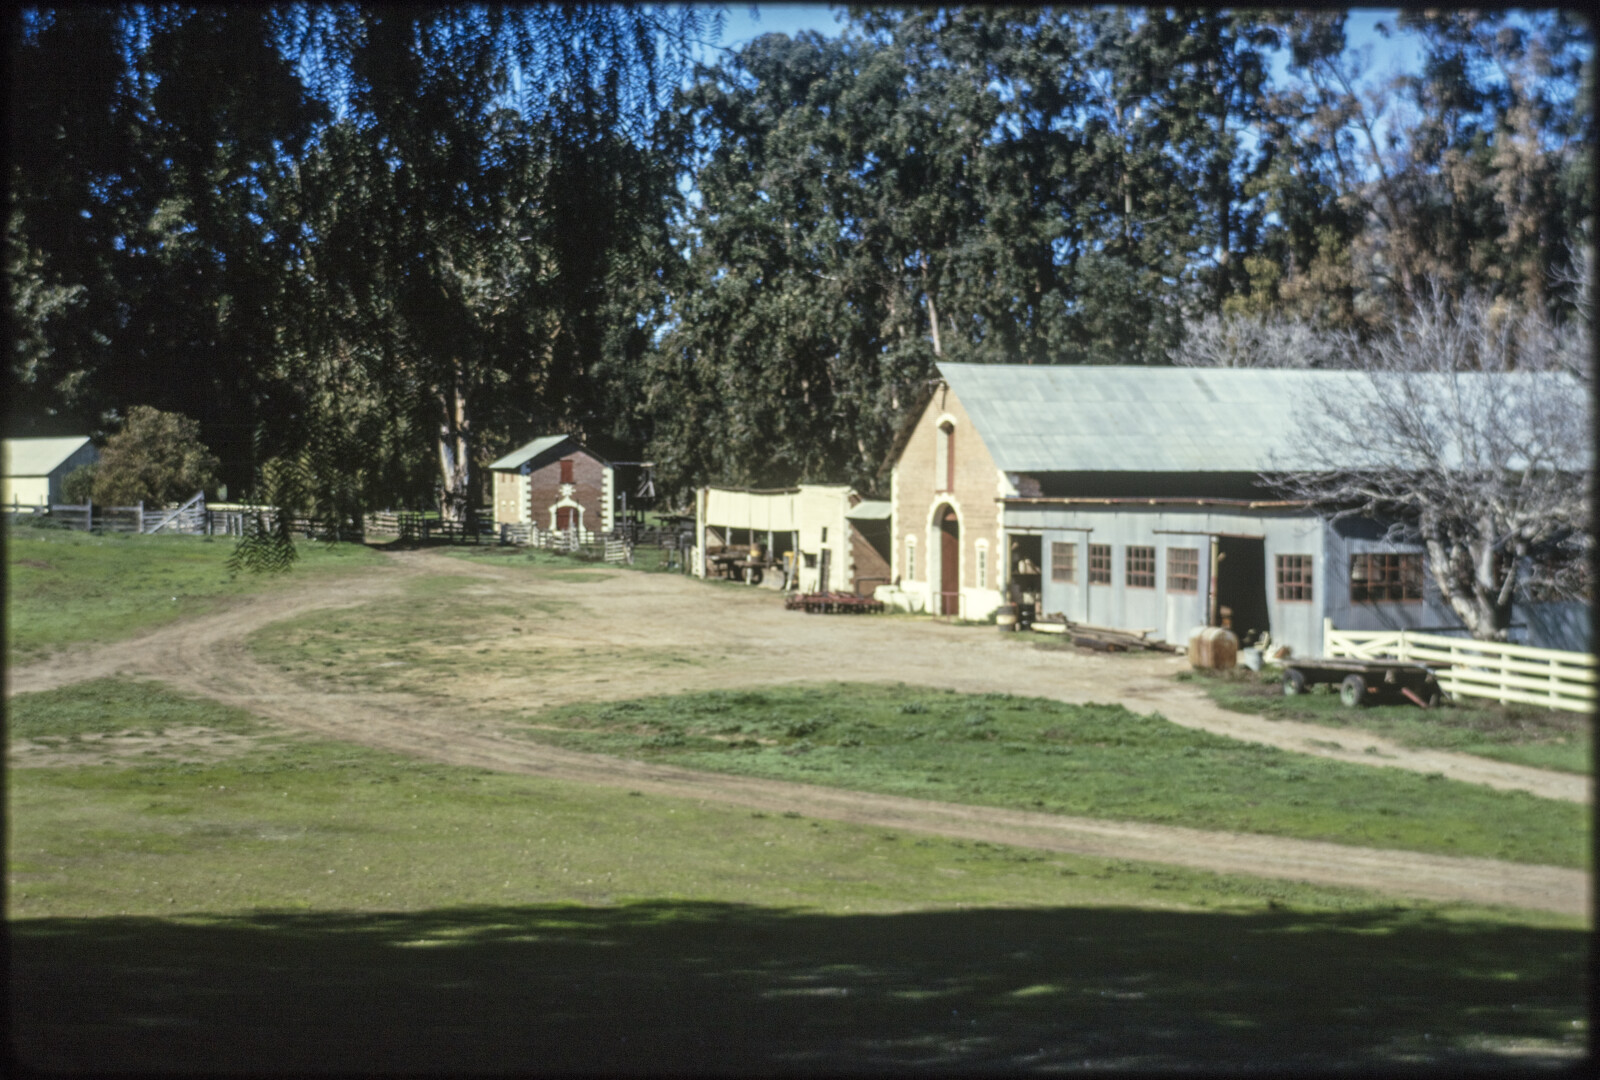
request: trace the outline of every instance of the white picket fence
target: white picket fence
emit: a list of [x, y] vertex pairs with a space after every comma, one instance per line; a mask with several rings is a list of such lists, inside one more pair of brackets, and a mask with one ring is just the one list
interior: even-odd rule
[[1329, 657], [1447, 662], [1452, 666], [1439, 672], [1439, 684], [1448, 694], [1492, 699], [1502, 703], [1521, 703], [1587, 713], [1596, 709], [1597, 660], [1592, 654], [1483, 641], [1410, 631], [1346, 631], [1333, 629], [1331, 620], [1324, 620], [1324, 654]]

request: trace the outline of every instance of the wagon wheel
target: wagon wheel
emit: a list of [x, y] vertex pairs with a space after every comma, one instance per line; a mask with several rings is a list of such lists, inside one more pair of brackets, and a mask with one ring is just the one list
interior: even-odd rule
[[1367, 696], [1367, 687], [1365, 679], [1360, 674], [1350, 674], [1343, 680], [1340, 690], [1340, 700], [1347, 707], [1358, 707], [1364, 704]]
[[1304, 694], [1307, 688], [1305, 676], [1301, 671], [1294, 669], [1287, 669], [1283, 675], [1282, 686], [1283, 694], [1290, 697]]
[[751, 585], [760, 585], [763, 579], [763, 571], [761, 567], [757, 566], [748, 568], [746, 576], [747, 582]]

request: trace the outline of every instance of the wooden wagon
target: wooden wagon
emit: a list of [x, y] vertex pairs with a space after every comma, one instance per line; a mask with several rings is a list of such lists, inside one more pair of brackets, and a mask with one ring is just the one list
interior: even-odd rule
[[1422, 664], [1408, 661], [1343, 658], [1306, 658], [1287, 661], [1284, 666], [1283, 691], [1287, 697], [1304, 693], [1317, 684], [1338, 684], [1341, 702], [1349, 707], [1408, 700], [1426, 709], [1440, 704], [1444, 698], [1437, 679], [1438, 670], [1449, 667], [1448, 663]]

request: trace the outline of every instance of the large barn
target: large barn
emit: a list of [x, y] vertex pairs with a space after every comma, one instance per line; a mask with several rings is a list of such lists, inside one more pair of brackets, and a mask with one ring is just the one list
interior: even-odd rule
[[1460, 624], [1424, 571], [1422, 547], [1385, 540], [1383, 525], [1364, 518], [1326, 521], [1305, 504], [1284, 500], [1259, 484], [1262, 473], [1312, 466], [1296, 411], [1325, 394], [1358, 391], [1359, 373], [1287, 370], [943, 364], [930, 400], [900, 438], [892, 466], [892, 584], [878, 596], [901, 609], [983, 619], [1009, 598], [1036, 604], [1038, 612], [1094, 624], [1152, 631], [1152, 636], [1180, 643], [1194, 625], [1225, 625], [1246, 638], [1264, 633], [1302, 653], [1321, 651], [1324, 618], [1340, 629], [1457, 629]]

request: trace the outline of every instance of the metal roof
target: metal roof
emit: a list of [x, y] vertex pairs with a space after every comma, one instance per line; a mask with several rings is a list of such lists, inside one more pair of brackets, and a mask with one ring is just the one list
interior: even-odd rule
[[554, 449], [571, 437], [563, 434], [541, 437], [509, 453], [488, 465], [490, 470], [513, 470], [549, 451]]
[[885, 500], [868, 500], [864, 499], [845, 513], [846, 518], [852, 520], [890, 520], [892, 515], [892, 502]]
[[[1259, 472], [1325, 467], [1326, 460], [1312, 453], [1303, 420], [1321, 402], [1372, 399], [1375, 392], [1370, 376], [1362, 372], [1265, 369], [1214, 369], [1071, 365], [1056, 366], [940, 363], [938, 369], [961, 403], [999, 469], [1009, 472]], [[1575, 396], [1584, 394], [1577, 381], [1563, 375], [1521, 374], [1510, 378], [1560, 380]], [[1350, 460], [1345, 467], [1367, 467], [1375, 462]], [[1574, 447], [1574, 456], [1587, 459], [1588, 447]], [[1412, 377], [1446, 379], [1445, 374]]]
[[7, 439], [3, 440], [4, 454], [4, 475], [11, 477], [24, 477], [47, 476], [90, 441], [89, 436]]

